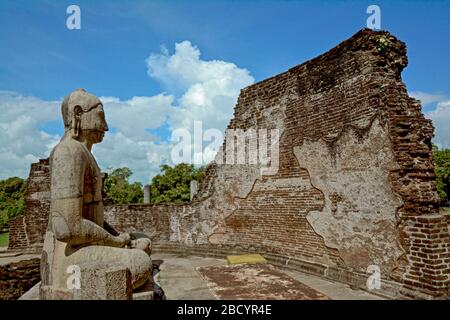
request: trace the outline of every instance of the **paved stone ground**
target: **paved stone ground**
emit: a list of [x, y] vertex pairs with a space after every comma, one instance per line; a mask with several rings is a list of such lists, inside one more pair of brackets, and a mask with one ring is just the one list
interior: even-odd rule
[[166, 295], [167, 299], [174, 300], [216, 300], [207, 286], [207, 284], [196, 270], [197, 267], [204, 266], [222, 265], [227, 264], [225, 260], [210, 258], [191, 256], [187, 257], [183, 257], [175, 255], [161, 254], [152, 254], [152, 260], [163, 260], [164, 262], [160, 265], [159, 282]]
[[[171, 300], [215, 300], [215, 297], [209, 288], [207, 283], [196, 269], [200, 267], [222, 266], [227, 265], [226, 260], [213, 258], [193, 256], [183, 256], [171, 254], [164, 254], [159, 253], [151, 255], [155, 263], [158, 259], [164, 262], [160, 265], [159, 282], [164, 290], [167, 298]], [[383, 298], [361, 290], [353, 290], [347, 285], [340, 283], [331, 281], [315, 276], [295, 271], [277, 269], [281, 272], [285, 274], [334, 300], [378, 300]], [[0, 265], [3, 265], [24, 260], [41, 257], [40, 255], [30, 254], [19, 255], [1, 252], [0, 255]]]
[[201, 267], [195, 269], [200, 273], [215, 297], [220, 300], [325, 300], [330, 300], [327, 296], [295, 279], [288, 275], [271, 264], [263, 263], [257, 264], [241, 264]]
[[21, 254], [20, 252], [14, 253], [8, 252], [4, 252], [0, 251], [0, 265], [4, 265], [12, 263], [19, 262], [23, 260], [27, 260], [36, 258], [40, 258], [40, 254]]
[[[171, 300], [182, 300], [186, 299], [199, 300], [214, 300], [215, 298], [209, 289], [207, 283], [196, 269], [200, 267], [227, 265], [226, 259], [221, 259], [190, 256], [184, 256], [169, 254], [152, 254], [152, 260], [162, 260], [164, 261], [160, 266], [159, 282], [164, 290], [167, 298]], [[353, 290], [347, 285], [341, 283], [328, 281], [322, 278], [294, 271], [279, 270], [282, 272], [325, 295], [334, 300], [377, 300], [382, 298], [361, 290]]]

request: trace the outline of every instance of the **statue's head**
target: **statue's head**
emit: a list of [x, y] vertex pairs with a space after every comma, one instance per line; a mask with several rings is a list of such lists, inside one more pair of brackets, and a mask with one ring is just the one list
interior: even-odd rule
[[66, 133], [70, 132], [75, 139], [82, 135], [89, 139], [93, 143], [98, 143], [102, 141], [105, 131], [108, 131], [108, 127], [105, 118], [102, 102], [96, 97], [88, 93], [83, 89], [77, 89], [65, 98], [61, 106], [62, 114]]

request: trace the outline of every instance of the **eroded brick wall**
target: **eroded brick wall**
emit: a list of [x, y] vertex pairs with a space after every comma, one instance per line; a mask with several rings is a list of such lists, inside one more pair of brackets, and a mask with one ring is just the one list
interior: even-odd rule
[[163, 205], [141, 204], [135, 204], [133, 205], [113, 205], [105, 207], [105, 220], [114, 227], [123, 232], [143, 232], [150, 236], [153, 242], [163, 242], [170, 241], [170, 213], [178, 213], [186, 206], [178, 205]]
[[16, 218], [10, 222], [9, 239], [9, 250], [27, 249], [29, 251], [39, 251], [43, 244], [45, 231], [47, 226], [48, 218], [50, 207], [50, 183], [49, 164], [48, 159], [43, 159], [36, 163], [31, 164], [30, 173], [27, 182], [27, 189], [24, 197], [25, 203], [25, 210], [24, 215]]
[[4, 265], [0, 265], [0, 300], [16, 300], [29, 290], [40, 281], [40, 259], [30, 259]]
[[[271, 176], [262, 176], [258, 166], [212, 164], [208, 171], [209, 176], [191, 206], [185, 209], [182, 215], [171, 214], [172, 239], [188, 245], [234, 246], [258, 248], [264, 252], [280, 254], [363, 272], [372, 264], [380, 267], [383, 278], [395, 280], [432, 295], [447, 295], [449, 285], [449, 235], [443, 226], [447, 224], [444, 216], [440, 215], [431, 155], [431, 140], [433, 133], [431, 122], [423, 117], [419, 102], [408, 96], [406, 88], [401, 79], [401, 72], [407, 64], [406, 45], [388, 33], [363, 30], [323, 55], [278, 75], [248, 87], [241, 91], [229, 129], [279, 129], [281, 134], [279, 171]], [[432, 216], [440, 222], [424, 224], [418, 232], [411, 232], [416, 220]], [[415, 258], [420, 252], [423, 260], [417, 264]]]
[[10, 251], [23, 250], [29, 247], [29, 243], [26, 231], [25, 220], [25, 215], [22, 215], [9, 220], [9, 235], [8, 250]]

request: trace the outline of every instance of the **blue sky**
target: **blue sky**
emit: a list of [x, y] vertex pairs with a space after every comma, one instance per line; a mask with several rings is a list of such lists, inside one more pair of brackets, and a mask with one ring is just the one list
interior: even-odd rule
[[[402, 74], [408, 90], [423, 101], [424, 109], [438, 126], [436, 143], [449, 147], [450, 132], [445, 127], [445, 119], [450, 119], [449, 55], [450, 49], [450, 2], [444, 1], [199, 1], [2, 1], [0, 7], [0, 122], [12, 126], [18, 132], [40, 136], [40, 143], [18, 139], [15, 146], [0, 138], [1, 161], [14, 161], [16, 166], [6, 167], [0, 172], [0, 178], [12, 175], [27, 176], [29, 162], [45, 155], [62, 133], [58, 111], [61, 98], [77, 88], [84, 88], [98, 96], [110, 98], [112, 108], [124, 111], [113, 113], [111, 139], [115, 139], [115, 145], [130, 148], [109, 154], [99, 149], [96, 155], [107, 159], [99, 162], [103, 168], [129, 165], [136, 172], [135, 179], [146, 180], [157, 172], [158, 162], [150, 153], [167, 152], [159, 149], [167, 142], [171, 131], [168, 122], [181, 124], [183, 119], [170, 119], [167, 108], [179, 107], [186, 109], [183, 118], [190, 118], [196, 110], [206, 114], [204, 120], [209, 126], [224, 129], [232, 114], [233, 102], [241, 87], [274, 75], [324, 52], [351, 36], [366, 25], [368, 4], [377, 4], [381, 9], [381, 27], [407, 43], [409, 64]], [[151, 119], [149, 126], [142, 124], [133, 132], [118, 124], [133, 108], [152, 109], [148, 115]], [[66, 29], [67, 8], [71, 3], [81, 7], [81, 30]], [[200, 87], [215, 93], [207, 97], [211, 108], [206, 112], [192, 101], [192, 93]], [[218, 82], [222, 73], [234, 78], [224, 94], [207, 77], [211, 74]], [[173, 69], [167, 61], [170, 57], [184, 61], [193, 61], [198, 70]], [[29, 114], [30, 119], [24, 119], [18, 105], [27, 110], [45, 110], [40, 116]], [[135, 160], [126, 161], [130, 153], [140, 154]], [[7, 108], [17, 108], [17, 112], [3, 112]], [[220, 104], [217, 117], [214, 102]], [[32, 132], [24, 126], [36, 128]]]

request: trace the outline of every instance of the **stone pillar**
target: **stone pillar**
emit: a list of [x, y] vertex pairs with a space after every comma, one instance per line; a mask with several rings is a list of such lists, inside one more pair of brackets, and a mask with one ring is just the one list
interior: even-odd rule
[[151, 192], [151, 186], [149, 185], [145, 185], [144, 188], [144, 204], [148, 204], [150, 203], [151, 195], [150, 190]]
[[190, 200], [192, 201], [193, 198], [198, 191], [198, 181], [194, 180], [193, 179], [190, 183]]

